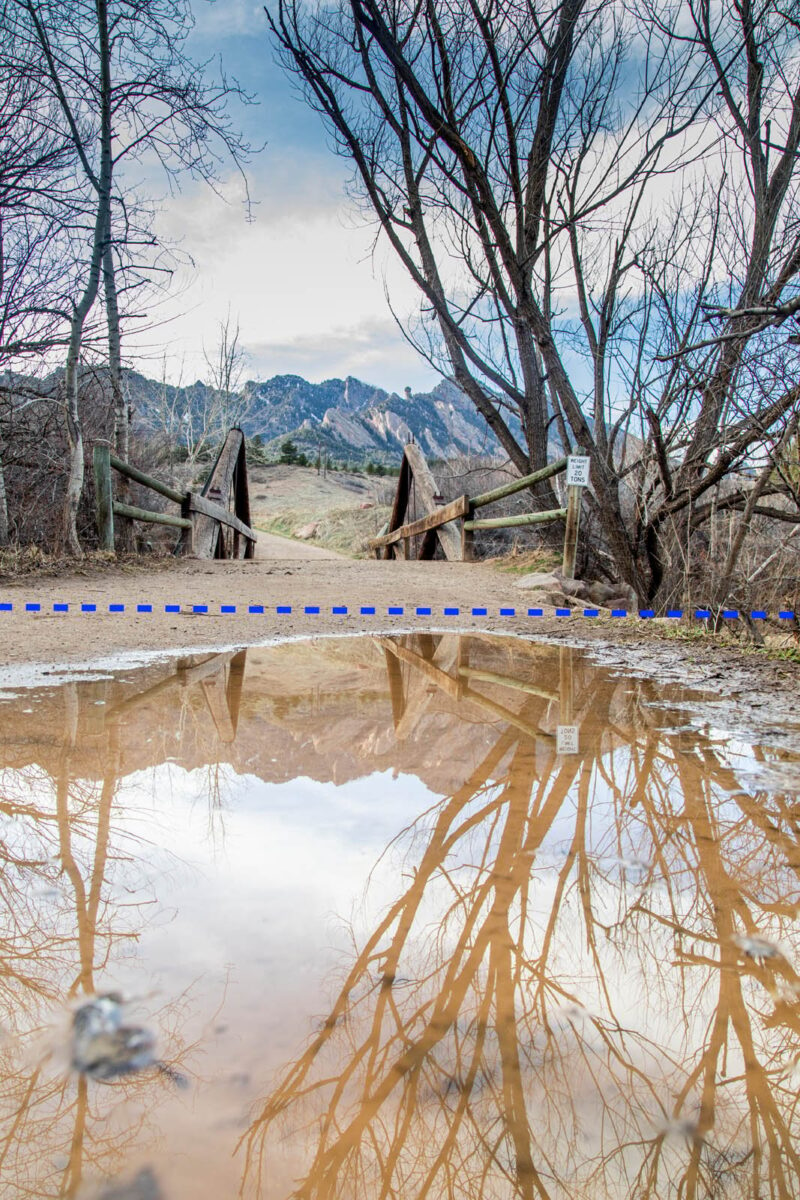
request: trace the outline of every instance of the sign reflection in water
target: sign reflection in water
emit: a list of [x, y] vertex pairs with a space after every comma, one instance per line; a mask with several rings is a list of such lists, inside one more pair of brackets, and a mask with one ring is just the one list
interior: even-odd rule
[[[793, 767], [788, 756], [731, 742], [663, 705], [682, 698], [650, 683], [620, 679], [567, 650], [483, 637], [418, 635], [255, 650], [238, 654], [153, 668], [118, 682], [69, 686], [39, 697], [32, 716], [7, 707], [0, 795], [3, 909], [0, 1170], [12, 1196], [80, 1196], [83, 1181], [134, 1172], [145, 1158], [168, 1184], [164, 1198], [219, 1194], [219, 1175], [204, 1188], [172, 1168], [187, 1126], [173, 1089], [147, 1073], [108, 1090], [56, 1070], [32, 1051], [42, 1013], [103, 986], [104, 972], [134, 950], [144, 926], [165, 902], [156, 879], [131, 886], [146, 851], [127, 830], [116, 799], [130, 773], [156, 770], [165, 759], [204, 775], [211, 843], [238, 820], [234, 779], [288, 780], [301, 775], [332, 783], [329, 802], [353, 819], [341, 796], [349, 781], [387, 767], [422, 779], [430, 790], [428, 806], [399, 821], [384, 855], [384, 894], [352, 928], [352, 946], [335, 970], [326, 965], [311, 1006], [318, 1016], [294, 1037], [295, 1054], [254, 1082], [235, 1129], [210, 1123], [191, 1144], [207, 1147], [207, 1171], [228, 1163], [227, 1194], [320, 1200], [390, 1197], [791, 1197], [800, 1193], [797, 1107], [800, 1046], [797, 808], [790, 793], [753, 782], [764, 764], [774, 776]], [[214, 1031], [187, 1045], [190, 998], [158, 1013], [169, 1061], [193, 1077], [200, 1125]], [[577, 748], [558, 754], [558, 727], [578, 728]], [[243, 967], [243, 981], [269, 1005], [269, 990]], [[227, 996], [221, 1016], [236, 1020], [236, 991]]]

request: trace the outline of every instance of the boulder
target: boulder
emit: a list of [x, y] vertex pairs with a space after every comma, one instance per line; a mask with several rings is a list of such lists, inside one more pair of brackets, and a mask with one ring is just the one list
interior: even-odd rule
[[589, 591], [587, 585], [583, 580], [575, 579], [569, 579], [560, 577], [560, 590], [564, 593], [577, 599], [584, 600], [589, 599]]
[[561, 580], [554, 572], [534, 572], [523, 576], [517, 580], [515, 586], [520, 589], [525, 590], [536, 590], [540, 591], [561, 590]]
[[302, 540], [308, 540], [315, 537], [318, 529], [318, 522], [313, 522], [304, 526], [296, 531], [295, 537]]

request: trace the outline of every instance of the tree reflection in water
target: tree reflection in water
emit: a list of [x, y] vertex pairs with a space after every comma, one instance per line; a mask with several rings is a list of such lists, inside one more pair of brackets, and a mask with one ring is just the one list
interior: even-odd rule
[[[666, 712], [657, 686], [613, 677], [571, 653], [527, 643], [431, 634], [255, 651], [243, 694], [244, 652], [155, 666], [113, 683], [97, 708], [90, 684], [69, 685], [48, 698], [49, 734], [40, 716], [3, 741], [8, 769], [0, 772], [0, 1167], [3, 1197], [84, 1197], [84, 1183], [135, 1172], [144, 1146], [158, 1176], [176, 1161], [181, 1129], [204, 1160], [194, 1176], [211, 1195], [209, 1162], [239, 1138], [212, 1111], [220, 1092], [199, 1083], [192, 1096], [193, 1129], [174, 1120], [178, 1100], [158, 1073], [133, 1076], [111, 1087], [88, 1083], [44, 1055], [36, 1039], [49, 1014], [108, 986], [109, 968], [137, 951], [141, 929], [164, 902], [118, 801], [120, 781], [170, 762], [208, 808], [205, 843], [218, 841], [228, 820], [234, 832], [252, 775], [287, 790], [302, 776], [329, 786], [330, 820], [358, 823], [337, 786], [391, 768], [419, 778], [438, 796], [387, 848], [375, 889], [391, 878], [390, 902], [354, 938], [329, 1010], [304, 1052], [280, 1072], [240, 1141], [242, 1195], [310, 1200], [608, 1198], [796, 1197], [800, 1192], [796, 1107], [800, 1072], [800, 984], [796, 972], [800, 824], [791, 796], [741, 786], [736, 744]], [[253, 992], [272, 1004], [262, 958], [242, 964], [240, 996], [226, 1008], [226, 1022], [252, 1017]], [[185, 996], [152, 1015], [173, 1064], [184, 1057]], [[166, 1200], [197, 1196], [188, 1171], [174, 1170]], [[211, 1047], [216, 1014], [202, 1013], [216, 1070], [232, 1071], [225, 1047]], [[269, 972], [298, 963], [277, 932]], [[285, 1005], [296, 1001], [301, 983], [281, 977]], [[206, 896], [198, 887], [196, 921], [202, 926]], [[281, 832], [280, 811], [259, 827]], [[266, 810], [277, 793], [253, 793]], [[301, 820], [295, 853], [307, 854]]]
[[[403, 889], [355, 952], [329, 1013], [305, 1052], [286, 1069], [243, 1137], [244, 1193], [268, 1183], [286, 1145], [306, 1147], [292, 1196], [312, 1200], [397, 1197], [717, 1197], [796, 1197], [800, 1192], [796, 1066], [800, 1048], [800, 983], [796, 971], [799, 854], [797, 810], [788, 796], [743, 791], [723, 743], [700, 731], [669, 732], [643, 721], [630, 687], [562, 656], [560, 715], [580, 725], [579, 753], [558, 756], [550, 718], [552, 693], [468, 664], [477, 641], [429, 638], [383, 641], [396, 730], [405, 737], [416, 718], [408, 706], [437, 688], [460, 702], [466, 719], [496, 719], [496, 744], [463, 786], [409, 826], [393, 846], [402, 863]], [[756, 933], [782, 948], [768, 958], [744, 954], [742, 936]]]
[[[152, 698], [152, 688], [109, 711], [96, 752], [95, 770], [85, 775], [85, 754], [78, 769], [80, 718], [85, 722], [92, 702], [75, 683], [62, 687], [61, 725], [40, 736], [32, 755], [46, 761], [0, 771], [0, 1173], [3, 1197], [78, 1197], [87, 1173], [96, 1179], [114, 1176], [142, 1135], [153, 1151], [160, 1139], [152, 1112], [170, 1086], [168, 1074], [135, 1074], [101, 1087], [69, 1069], [70, 1008], [102, 987], [103, 973], [135, 946], [154, 896], [137, 874], [140, 847], [130, 832], [113, 828], [113, 808], [120, 781], [120, 733], [129, 708]], [[230, 668], [231, 655], [224, 655], [168, 678], [200, 683], [223, 742], [234, 736], [243, 669], [243, 655]], [[170, 1032], [171, 1068], [188, 1051], [180, 1036], [186, 997], [177, 997], [155, 1014], [158, 1025]], [[226, 666], [235, 697], [233, 717], [213, 690]], [[125, 1122], [110, 1121], [110, 1111], [124, 1099]], [[58, 1011], [64, 1015], [57, 1033], [50, 1024]], [[124, 876], [122, 890], [113, 887]], [[56, 1037], [61, 1046], [46, 1045]]]

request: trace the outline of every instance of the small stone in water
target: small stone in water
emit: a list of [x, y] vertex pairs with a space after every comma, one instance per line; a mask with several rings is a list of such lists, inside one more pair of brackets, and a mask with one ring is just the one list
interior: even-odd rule
[[154, 1035], [143, 1027], [122, 1025], [122, 998], [115, 992], [96, 997], [80, 1006], [73, 1014], [72, 1064], [75, 1069], [91, 1078], [105, 1081], [123, 1076], [156, 1065]]
[[153, 1171], [149, 1167], [143, 1168], [128, 1184], [113, 1184], [100, 1193], [97, 1200], [163, 1200], [163, 1195]]
[[773, 942], [758, 935], [737, 935], [733, 940], [743, 953], [758, 963], [774, 958], [783, 957], [779, 947]]

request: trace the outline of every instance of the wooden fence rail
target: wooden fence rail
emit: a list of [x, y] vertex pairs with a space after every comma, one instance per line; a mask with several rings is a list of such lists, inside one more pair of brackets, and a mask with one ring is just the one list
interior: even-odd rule
[[[257, 537], [250, 524], [250, 515], [244, 437], [240, 429], [231, 429], [224, 440], [216, 461], [201, 492], [180, 491], [113, 455], [106, 443], [96, 443], [93, 452], [97, 523], [101, 549], [114, 550], [114, 518], [171, 526], [182, 531], [175, 553], [189, 553], [208, 558], [253, 558]], [[141, 508], [113, 499], [113, 470], [181, 506], [180, 515]]]
[[[567, 578], [574, 578], [580, 515], [582, 485], [568, 484], [566, 507], [539, 512], [518, 514], [506, 517], [475, 519], [476, 510], [512, 495], [537, 483], [568, 471], [569, 459], [564, 457], [532, 473], [473, 497], [463, 495], [447, 504], [443, 503], [437, 484], [418, 446], [413, 443], [406, 446], [391, 516], [387, 528], [368, 543], [376, 557], [433, 558], [438, 540], [447, 559], [472, 561], [474, 530], [527, 526], [565, 520], [565, 532], [562, 573]], [[423, 507], [431, 509], [426, 515], [411, 521], [405, 520], [415, 491]], [[413, 539], [422, 536], [416, 555], [412, 551]], [[460, 520], [460, 536], [454, 526]], [[582, 457], [580, 449], [574, 457]]]

